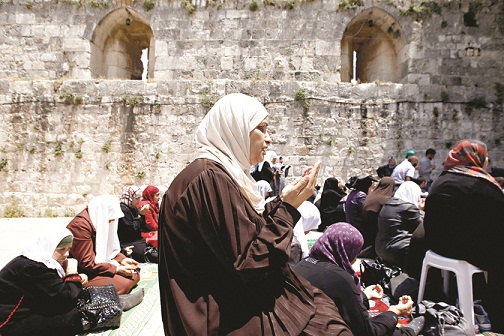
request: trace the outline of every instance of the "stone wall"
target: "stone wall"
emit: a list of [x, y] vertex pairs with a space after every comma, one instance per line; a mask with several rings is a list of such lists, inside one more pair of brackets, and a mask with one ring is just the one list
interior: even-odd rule
[[[213, 101], [219, 96], [233, 92], [243, 92], [259, 98], [270, 112], [271, 135], [274, 141], [272, 148], [286, 157], [295, 176], [307, 165], [319, 160], [323, 162], [320, 184], [330, 175], [345, 179], [356, 174], [371, 173], [391, 155], [401, 158], [407, 149], [414, 149], [421, 153], [431, 146], [440, 152], [435, 160], [439, 168], [449, 148], [461, 138], [478, 138], [487, 142], [494, 165], [504, 165], [501, 141], [504, 137], [502, 122], [502, 106], [482, 108], [470, 104], [416, 101], [421, 95], [418, 85], [410, 84], [334, 84], [307, 82], [217, 80], [213, 81], [160, 81], [153, 83], [138, 81], [85, 80], [49, 81], [4, 81], [0, 82], [0, 121], [3, 126], [0, 132], [0, 204], [3, 215], [18, 209], [30, 216], [70, 215], [84, 207], [91, 197], [104, 193], [119, 194], [124, 184], [168, 186], [176, 174], [193, 159], [195, 150], [194, 131]], [[296, 100], [303, 92], [306, 99]], [[464, 97], [467, 93], [457, 92]]]
[[[354, 9], [347, 9], [356, 1], [346, 1], [344, 7], [338, 0], [278, 1], [273, 5], [260, 2], [256, 11], [248, 2], [227, 1], [195, 2], [154, 0], [154, 8], [147, 10], [144, 1], [3, 0], [0, 6], [0, 162], [0, 215], [71, 216], [84, 207], [93, 196], [105, 193], [119, 194], [124, 184], [168, 186], [174, 177], [195, 156], [194, 130], [214, 101], [226, 93], [241, 92], [257, 97], [270, 112], [273, 149], [286, 157], [295, 176], [307, 165], [322, 159], [323, 165], [320, 182], [331, 175], [344, 179], [360, 173], [371, 173], [391, 155], [401, 159], [405, 150], [414, 149], [421, 154], [430, 146], [439, 151], [435, 161], [439, 169], [448, 149], [462, 138], [479, 138], [488, 144], [493, 166], [504, 166], [502, 110], [504, 97], [503, 60], [503, 4], [497, 1], [439, 1], [428, 10], [411, 1], [364, 1]], [[114, 44], [110, 36], [121, 36], [122, 54], [137, 42], [149, 48], [148, 81], [107, 78], [107, 71], [100, 72], [112, 50], [102, 49]], [[368, 46], [394, 54], [393, 59], [374, 53], [363, 67], [368, 73], [387, 74], [387, 66], [399, 80], [395, 84], [377, 78], [367, 83], [342, 81], [341, 71], [350, 71], [349, 55], [358, 38], [371, 38], [374, 27], [380, 30], [378, 35], [387, 41], [373, 40]], [[340, 61], [345, 30], [354, 32], [344, 46], [345, 62]], [[119, 55], [109, 69], [124, 64]]]

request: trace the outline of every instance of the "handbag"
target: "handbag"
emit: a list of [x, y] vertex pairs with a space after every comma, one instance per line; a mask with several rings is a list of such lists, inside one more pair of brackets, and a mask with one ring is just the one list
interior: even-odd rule
[[378, 284], [383, 288], [385, 294], [392, 296], [392, 292], [390, 282], [392, 278], [397, 276], [402, 273], [401, 267], [393, 266], [387, 266], [382, 263], [382, 259], [378, 256], [373, 262], [369, 263], [365, 260], [361, 260], [360, 266], [361, 272], [361, 280], [362, 284], [366, 287], [371, 285]]
[[453, 336], [474, 335], [474, 326], [464, 317], [462, 312], [456, 307], [443, 302], [436, 303], [428, 300], [423, 300], [418, 305], [413, 313], [413, 317], [421, 316], [425, 316], [425, 324], [421, 335], [430, 336]]
[[102, 286], [91, 286], [83, 288], [77, 302], [77, 308], [81, 315], [81, 320], [84, 332], [85, 331], [95, 330], [109, 328], [118, 328], [120, 325], [122, 314], [122, 309], [118, 294], [113, 284], [109, 284]]
[[150, 263], [158, 263], [159, 255], [158, 249], [156, 247], [152, 246], [148, 246], [145, 250], [144, 255], [145, 262]]

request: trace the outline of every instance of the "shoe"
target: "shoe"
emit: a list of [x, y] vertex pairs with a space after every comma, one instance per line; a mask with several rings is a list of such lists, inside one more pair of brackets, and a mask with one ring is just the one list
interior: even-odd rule
[[475, 322], [478, 326], [480, 332], [489, 331], [491, 331], [491, 323], [488, 317], [487, 313], [481, 305], [477, 303], [474, 303], [474, 314]]
[[424, 316], [420, 316], [415, 318], [412, 321], [406, 325], [402, 327], [402, 329], [407, 328], [411, 329], [412, 330], [414, 335], [419, 335], [423, 329], [425, 324], [425, 318]]
[[119, 295], [119, 297], [121, 305], [123, 311], [126, 311], [134, 307], [142, 302], [144, 295], [144, 290], [145, 289], [141, 288], [140, 289], [132, 293]]

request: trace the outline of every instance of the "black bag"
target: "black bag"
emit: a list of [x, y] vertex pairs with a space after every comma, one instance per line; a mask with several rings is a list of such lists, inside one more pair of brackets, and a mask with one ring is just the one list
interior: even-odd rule
[[390, 287], [391, 295], [394, 299], [398, 301], [401, 296], [407, 295], [415, 299], [418, 295], [419, 286], [419, 282], [415, 279], [409, 276], [405, 273], [402, 273], [396, 276], [395, 276], [390, 279]]
[[428, 300], [424, 300], [418, 304], [413, 313], [413, 317], [425, 316], [425, 324], [422, 333], [425, 336], [453, 336], [474, 335], [475, 331], [473, 324], [468, 322], [461, 311], [457, 307], [449, 305], [443, 302], [436, 303]]
[[391, 278], [395, 277], [402, 273], [401, 268], [394, 266], [385, 266], [382, 262], [381, 258], [377, 257], [373, 262], [369, 263], [362, 259], [360, 264], [361, 274], [361, 280], [362, 284], [366, 287], [372, 285], [379, 284], [383, 289], [385, 294], [392, 296], [391, 286], [390, 284]]
[[144, 258], [146, 262], [151, 263], [158, 263], [159, 256], [158, 250], [156, 247], [152, 246], [147, 246], [144, 253]]
[[77, 306], [78, 311], [81, 313], [81, 321], [83, 326], [83, 330], [86, 331], [110, 328], [118, 328], [120, 325], [122, 314], [122, 308], [120, 303], [119, 296], [113, 284], [109, 284], [104, 286], [94, 286], [84, 287], [78, 299]]

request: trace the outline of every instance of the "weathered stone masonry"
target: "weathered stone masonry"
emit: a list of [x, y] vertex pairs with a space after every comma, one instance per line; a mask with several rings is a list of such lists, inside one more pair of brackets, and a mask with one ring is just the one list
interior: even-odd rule
[[[273, 149], [287, 157], [297, 175], [306, 164], [322, 159], [324, 170], [319, 182], [332, 175], [345, 179], [361, 172], [372, 172], [391, 155], [401, 158], [405, 149], [414, 149], [422, 154], [429, 146], [438, 149], [436, 163], [439, 167], [448, 149], [461, 138], [480, 138], [488, 144], [493, 166], [504, 166], [502, 107], [504, 97], [502, 68], [504, 5], [496, 1], [446, 1], [423, 7], [412, 1], [364, 1], [354, 9], [344, 9], [354, 1], [277, 2], [272, 6], [260, 2], [256, 11], [248, 2], [198, 3], [193, 14], [189, 14], [191, 2], [155, 1], [153, 9], [147, 10], [144, 1], [48, 1], [41, 0], [30, 2], [4, 0], [0, 8], [0, 215], [18, 211], [31, 216], [72, 215], [83, 207], [92, 196], [104, 193], [118, 194], [125, 183], [167, 185], [194, 156], [194, 129], [216, 98], [230, 92], [242, 92], [258, 97], [270, 111]], [[357, 53], [356, 82], [351, 83], [353, 50]], [[148, 64], [138, 61], [143, 49], [148, 50]], [[144, 67], [149, 80], [130, 80], [140, 78]]]

